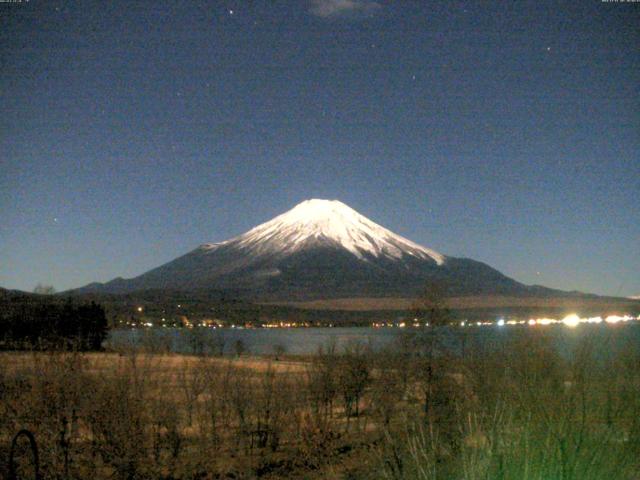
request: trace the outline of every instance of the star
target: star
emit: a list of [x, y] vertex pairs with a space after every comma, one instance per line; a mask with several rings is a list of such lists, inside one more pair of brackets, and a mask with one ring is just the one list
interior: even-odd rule
[[234, 15], [234, 11], [235, 10], [231, 9], [228, 11], [229, 15]]
[[551, 47], [547, 47], [546, 49], [549, 53], [551, 51]]

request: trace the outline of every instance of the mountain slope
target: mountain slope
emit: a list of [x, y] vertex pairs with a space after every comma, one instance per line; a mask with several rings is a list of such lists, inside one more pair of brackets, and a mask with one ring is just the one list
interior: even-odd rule
[[304, 201], [289, 211], [234, 238], [223, 242], [205, 244], [170, 262], [129, 280], [119, 278], [105, 284], [90, 284], [78, 291], [122, 293], [146, 289], [163, 289], [180, 290], [213, 289], [232, 291], [237, 295], [260, 300], [283, 300], [375, 296], [416, 295], [427, 281], [444, 282], [452, 295], [491, 294], [531, 295], [544, 293], [542, 287], [526, 287], [485, 264], [473, 260], [449, 257], [419, 245], [392, 232], [366, 218], [340, 201], [314, 200]]

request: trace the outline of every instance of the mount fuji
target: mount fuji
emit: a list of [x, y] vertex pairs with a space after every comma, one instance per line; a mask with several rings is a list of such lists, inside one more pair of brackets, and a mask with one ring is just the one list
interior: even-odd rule
[[450, 295], [476, 295], [491, 294], [514, 295], [534, 295], [554, 291], [543, 287], [523, 285], [483, 263], [469, 259], [446, 256], [400, 236], [366, 218], [340, 201], [312, 199], [304, 201], [288, 211], [234, 238], [218, 243], [206, 243], [178, 258], [132, 279], [118, 278], [104, 284], [94, 283], [78, 289], [77, 293], [126, 293], [150, 289], [186, 291], [195, 290], [215, 290], [228, 291], [240, 297], [261, 301], [281, 301], [360, 297], [391, 297], [416, 295], [429, 280], [444, 283]]

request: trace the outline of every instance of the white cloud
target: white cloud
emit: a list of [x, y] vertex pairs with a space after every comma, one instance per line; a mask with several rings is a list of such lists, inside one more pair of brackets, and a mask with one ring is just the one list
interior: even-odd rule
[[310, 13], [323, 18], [333, 17], [352, 14], [365, 14], [373, 11], [379, 8], [380, 4], [371, 0], [312, 0], [312, 5], [310, 9]]

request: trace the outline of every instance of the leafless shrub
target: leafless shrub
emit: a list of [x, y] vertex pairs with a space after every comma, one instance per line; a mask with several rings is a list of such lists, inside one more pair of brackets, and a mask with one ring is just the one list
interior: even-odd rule
[[224, 437], [224, 433], [230, 429], [229, 423], [231, 411], [228, 395], [230, 391], [230, 379], [232, 370], [228, 365], [223, 365], [216, 363], [210, 363], [205, 367], [204, 376], [203, 403], [198, 420], [202, 437], [202, 447], [207, 450], [212, 448], [217, 453], [220, 447]]
[[145, 389], [145, 378], [139, 371], [134, 361], [109, 377], [101, 377], [95, 386], [94, 402], [86, 414], [86, 422], [92, 433], [91, 442], [95, 459], [112, 468], [116, 476], [123, 480], [142, 478], [149, 475], [152, 465], [150, 461], [151, 446], [145, 428], [149, 421], [144, 393]]
[[240, 358], [243, 354], [247, 353], [247, 348], [244, 342], [240, 339], [239, 339], [234, 342], [234, 349], [235, 355]]
[[307, 397], [313, 410], [314, 414], [322, 417], [324, 422], [332, 415], [334, 402], [337, 395], [338, 383], [338, 376], [335, 361], [335, 356], [331, 350], [328, 353], [320, 352], [311, 361], [307, 366], [305, 386], [307, 390]]
[[278, 361], [286, 352], [286, 347], [281, 344], [277, 344], [273, 346], [273, 352], [275, 356], [275, 360]]
[[370, 380], [371, 361], [366, 348], [362, 345], [358, 343], [351, 343], [346, 346], [343, 354], [338, 357], [336, 366], [337, 372], [337, 384], [338, 390], [342, 397], [345, 415], [348, 419], [353, 416], [358, 418], [360, 411], [360, 400]]
[[206, 385], [206, 361], [199, 361], [197, 362], [186, 362], [180, 367], [178, 375], [178, 383], [183, 395], [183, 405], [185, 406], [187, 417], [187, 423], [190, 427], [193, 423], [193, 414], [200, 396], [204, 393]]
[[385, 351], [376, 355], [375, 362], [375, 369], [372, 379], [370, 391], [370, 402], [372, 415], [379, 427], [383, 430], [389, 428], [392, 420], [400, 412], [403, 400], [404, 400], [409, 381], [409, 377], [408, 373], [411, 369], [411, 365], [407, 363], [405, 358], [397, 352]]
[[307, 412], [302, 412], [299, 414], [300, 430], [300, 441], [298, 445], [298, 454], [304, 466], [313, 470], [318, 469], [329, 461], [333, 455], [340, 435], [335, 430], [331, 421], [327, 418], [317, 415], [313, 415]]

